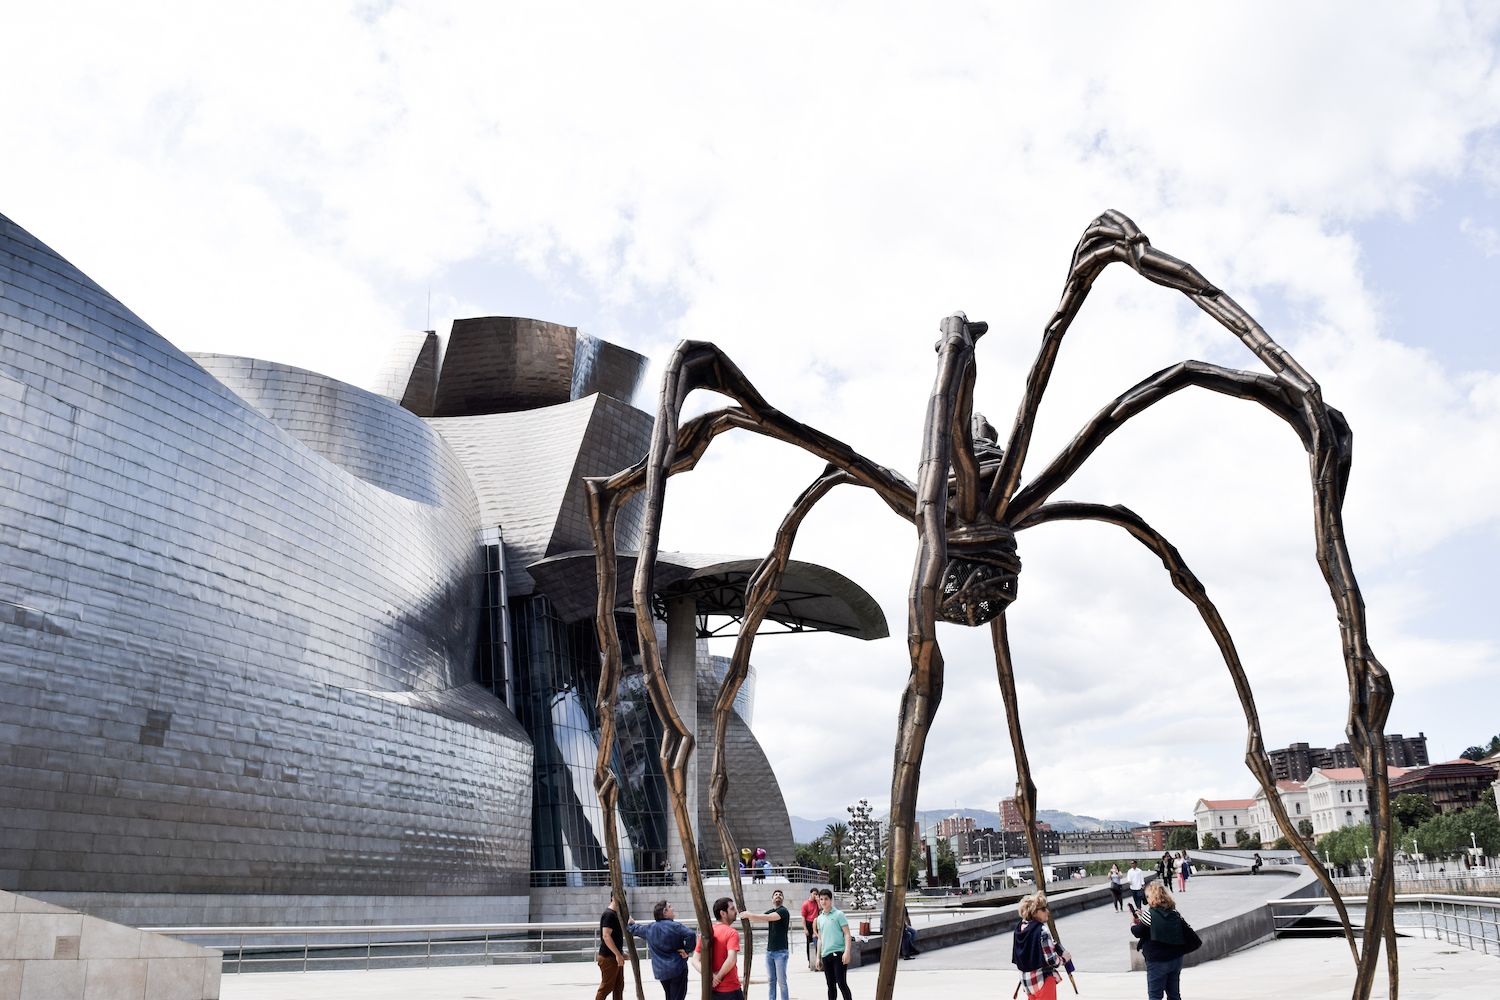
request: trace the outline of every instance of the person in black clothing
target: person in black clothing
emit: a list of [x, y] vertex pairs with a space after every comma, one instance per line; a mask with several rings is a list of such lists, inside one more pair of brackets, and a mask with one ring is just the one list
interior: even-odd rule
[[621, 949], [624, 942], [624, 934], [618, 911], [616, 898], [611, 897], [607, 908], [602, 914], [600, 920], [600, 942], [596, 962], [600, 969], [601, 981], [594, 1000], [603, 1000], [612, 993], [614, 1000], [621, 1000], [623, 994], [625, 957]]
[[1147, 977], [1147, 1000], [1180, 1000], [1180, 976], [1185, 955], [1202, 945], [1196, 933], [1177, 911], [1169, 890], [1165, 885], [1155, 883], [1148, 887], [1146, 893], [1149, 908], [1134, 914], [1131, 929], [1145, 960]]

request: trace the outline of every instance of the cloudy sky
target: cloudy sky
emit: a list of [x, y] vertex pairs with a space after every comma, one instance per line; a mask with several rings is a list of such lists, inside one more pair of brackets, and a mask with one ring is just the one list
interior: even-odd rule
[[[1372, 642], [1397, 687], [1390, 731], [1427, 734], [1436, 760], [1500, 731], [1492, 570], [1500, 554], [1500, 338], [1492, 302], [1500, 250], [1500, 34], [1494, 9], [1461, 4], [1036, 5], [773, 4], [734, 8], [696, 4], [39, 4], [0, 0], [0, 210], [69, 258], [180, 347], [259, 356], [365, 382], [396, 334], [482, 314], [529, 315], [573, 325], [660, 359], [680, 337], [717, 341], [778, 406], [914, 478], [939, 320], [957, 309], [992, 326], [979, 348], [976, 407], [1006, 428], [1078, 235], [1101, 210], [1116, 208], [1242, 303], [1312, 372], [1357, 435], [1346, 514], [1351, 552], [1369, 609]], [[1115, 528], [1062, 524], [1022, 534], [1020, 597], [1008, 615], [1041, 806], [1110, 817], [1187, 817], [1196, 798], [1250, 795], [1241, 713], [1210, 637], [1154, 559]], [[1269, 745], [1341, 742], [1347, 701], [1335, 615], [1315, 563], [1306, 459], [1294, 434], [1252, 404], [1191, 392], [1156, 407], [1108, 442], [1059, 497], [1130, 505], [1174, 541], [1218, 604], [1247, 661]], [[761, 640], [756, 724], [794, 814], [829, 816], [860, 795], [885, 808], [906, 644], [812, 636]], [[1186, 357], [1255, 369], [1249, 352], [1178, 297], [1116, 267], [1101, 279], [1063, 349], [1027, 467], [1033, 474], [1094, 411], [1146, 375]], [[665, 536], [669, 548], [757, 554], [820, 462], [762, 440], [722, 439], [696, 474], [673, 481]], [[986, 631], [942, 628], [949, 678], [924, 767], [923, 808], [994, 807], [1015, 781]], [[901, 637], [915, 536], [868, 494], [846, 488], [807, 521], [797, 554], [839, 569], [873, 592]]]

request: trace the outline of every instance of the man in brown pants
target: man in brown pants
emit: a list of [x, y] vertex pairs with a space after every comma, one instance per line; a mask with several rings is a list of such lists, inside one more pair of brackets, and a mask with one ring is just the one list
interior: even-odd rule
[[603, 1000], [612, 994], [615, 1000], [622, 1000], [624, 984], [624, 971], [625, 957], [621, 949], [624, 938], [615, 898], [611, 896], [608, 907], [602, 914], [600, 920], [600, 935], [601, 941], [596, 961], [600, 969], [601, 981], [594, 1000]]

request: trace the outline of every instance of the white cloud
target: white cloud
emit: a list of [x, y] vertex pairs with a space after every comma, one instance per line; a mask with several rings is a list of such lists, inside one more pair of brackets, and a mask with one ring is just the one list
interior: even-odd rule
[[[1499, 453], [1496, 374], [1452, 372], [1415, 331], [1386, 329], [1349, 228], [1360, 219], [1422, 212], [1440, 183], [1487, 169], [1500, 110], [1493, 13], [1457, 5], [1037, 8], [798, 5], [735, 11], [698, 5], [263, 5], [249, 13], [187, 4], [12, 9], [0, 82], [0, 116], [2, 209], [87, 271], [180, 346], [267, 356], [358, 380], [396, 329], [422, 326], [427, 283], [438, 311], [508, 311], [500, 293], [473, 278], [486, 260], [555, 293], [564, 321], [614, 326], [630, 346], [660, 353], [681, 335], [718, 341], [777, 405], [913, 475], [938, 320], [955, 308], [993, 324], [980, 349], [976, 405], [1005, 428], [1081, 228], [1103, 208], [1118, 208], [1257, 314], [1280, 320], [1271, 333], [1312, 371], [1358, 435], [1348, 530], [1405, 727], [1451, 730], [1456, 751], [1492, 724], [1477, 707], [1440, 697], [1443, 684], [1495, 666], [1496, 644], [1432, 636], [1418, 610], [1444, 601], [1441, 570], [1420, 575], [1431, 590], [1403, 593], [1406, 568], [1462, 531], [1493, 530], [1497, 473], [1475, 457]], [[1066, 524], [1023, 534], [1021, 596], [1010, 625], [1043, 805], [1103, 815], [1184, 816], [1197, 796], [1245, 793], [1239, 713], [1208, 635], [1148, 552], [1111, 529]], [[1095, 456], [1064, 495], [1132, 506], [1172, 538], [1218, 600], [1256, 684], [1268, 740], [1339, 741], [1345, 696], [1334, 613], [1313, 558], [1306, 457], [1287, 429], [1245, 402], [1185, 393], [1135, 420]], [[900, 638], [868, 644], [825, 638], [761, 641], [758, 725], [795, 813], [836, 814], [856, 792], [883, 802], [906, 652]], [[1033, 474], [1093, 411], [1146, 375], [1188, 356], [1255, 368], [1247, 351], [1177, 297], [1117, 268], [1101, 279], [1063, 350], [1027, 466]], [[773, 443], [725, 439], [669, 497], [669, 547], [761, 552], [786, 506], [820, 466]], [[923, 786], [933, 805], [991, 805], [1013, 782], [985, 636], [945, 629], [950, 671]], [[798, 550], [866, 584], [902, 636], [913, 535], [870, 497], [848, 489], [807, 522]], [[809, 768], [802, 737], [820, 712], [837, 738], [830, 765]]]
[[1460, 221], [1459, 230], [1469, 243], [1485, 257], [1492, 257], [1500, 255], [1500, 232], [1493, 227], [1476, 222], [1470, 218], [1466, 217]]

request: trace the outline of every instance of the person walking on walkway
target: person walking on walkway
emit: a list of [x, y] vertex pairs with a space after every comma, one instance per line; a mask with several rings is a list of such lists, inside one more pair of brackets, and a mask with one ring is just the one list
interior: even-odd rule
[[1113, 900], [1115, 912], [1124, 912], [1123, 898], [1124, 894], [1124, 878], [1117, 864], [1112, 864], [1108, 875], [1109, 885]]
[[612, 993], [614, 1000], [621, 1000], [624, 986], [624, 967], [625, 959], [621, 949], [624, 939], [622, 926], [619, 918], [617, 900], [612, 896], [606, 909], [600, 917], [600, 942], [596, 959], [602, 977], [594, 1000], [603, 1000]]
[[801, 914], [804, 921], [805, 935], [805, 949], [808, 971], [815, 971], [817, 950], [816, 943], [815, 922], [821, 911], [818, 892], [817, 888], [811, 888], [808, 898], [801, 906]]
[[1191, 872], [1190, 862], [1186, 850], [1181, 855], [1179, 875], [1179, 892], [1185, 892]]
[[1062, 974], [1060, 969], [1071, 961], [1071, 955], [1065, 950], [1057, 947], [1047, 927], [1049, 913], [1048, 902], [1044, 893], [1039, 892], [1022, 898], [1018, 910], [1021, 920], [1014, 932], [1012, 961], [1021, 974], [1021, 985], [1027, 996], [1045, 1000], [1056, 1000], [1058, 983]]
[[848, 921], [844, 913], [833, 906], [833, 893], [827, 888], [819, 890], [819, 900], [822, 911], [815, 924], [819, 947], [818, 967], [823, 972], [827, 986], [827, 1000], [837, 1000], [840, 993], [843, 1000], [852, 1000], [852, 995], [846, 981], [848, 964], [852, 960], [854, 941]]
[[[711, 945], [707, 962], [699, 967], [701, 976], [711, 977], [713, 993], [718, 1000], [745, 1000], [738, 975], [737, 964], [740, 942], [738, 933], [732, 924], [738, 915], [737, 906], [731, 897], [720, 897], [713, 905], [714, 923], [712, 927]], [[700, 937], [697, 952], [702, 955], [704, 940]]]
[[1145, 959], [1148, 1000], [1180, 1000], [1180, 978], [1184, 956], [1202, 945], [1195, 931], [1179, 914], [1168, 888], [1160, 884], [1152, 884], [1147, 891], [1148, 909], [1136, 915], [1132, 922], [1131, 930]]
[[1126, 875], [1126, 880], [1132, 894], [1134, 905], [1138, 908], [1145, 908], [1145, 873], [1140, 869], [1137, 860], [1132, 860]]
[[629, 933], [646, 939], [649, 945], [653, 976], [661, 983], [666, 1000], [685, 1000], [688, 986], [688, 958], [696, 946], [697, 934], [677, 921], [673, 904], [665, 899], [656, 903], [653, 910], [654, 922], [645, 924], [632, 921], [628, 924]]

